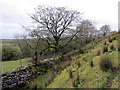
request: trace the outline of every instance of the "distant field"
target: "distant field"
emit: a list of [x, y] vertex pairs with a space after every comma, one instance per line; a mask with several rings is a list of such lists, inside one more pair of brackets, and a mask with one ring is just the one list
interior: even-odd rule
[[[1, 63], [2, 65], [2, 73], [10, 72], [11, 71], [15, 69], [20, 67], [20, 60], [15, 60], [17, 61], [5, 61]], [[23, 58], [25, 59], [21, 59], [23, 67], [24, 66], [28, 66], [26, 65], [31, 64], [31, 62], [27, 62], [32, 58]]]
[[[2, 65], [2, 73], [10, 72], [11, 71], [15, 69], [20, 67], [20, 60], [17, 60], [13, 61], [5, 61], [1, 63]], [[0, 43], [0, 54], [1, 52], [2, 46], [7, 46], [19, 48], [17, 44], [17, 40], [15, 39], [2, 39], [2, 41], [1, 39], [2, 43]], [[32, 63], [28, 62], [31, 58], [23, 58], [25, 59], [21, 59], [23, 67], [24, 66], [25, 66]]]
[[0, 43], [0, 45], [5, 46], [17, 46], [17, 40], [15, 39], [1, 39], [2, 43]]
[[2, 43], [2, 44], [7, 43], [12, 44], [16, 44], [17, 42], [17, 40], [15, 39], [1, 39]]
[[1, 42], [0, 43], [0, 51], [2, 47], [5, 46], [15, 47], [19, 48], [17, 44], [17, 43], [16, 39], [0, 39], [0, 41], [3, 41]]

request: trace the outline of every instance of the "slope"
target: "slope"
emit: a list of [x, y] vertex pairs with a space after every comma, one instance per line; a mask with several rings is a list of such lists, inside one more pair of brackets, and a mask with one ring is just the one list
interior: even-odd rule
[[[118, 65], [118, 40], [118, 34], [113, 33], [113, 34], [110, 35], [99, 39], [94, 42], [91, 43], [85, 46], [88, 50], [87, 53], [74, 57], [70, 65], [61, 72], [61, 74], [56, 76], [52, 83], [47, 86], [47, 88], [72, 88], [76, 87], [83, 88], [118, 88], [118, 85], [120, 81], [118, 78], [120, 75]], [[111, 56], [113, 62], [113, 66], [116, 67], [117, 67], [116, 72], [110, 72], [112, 71], [107, 72], [103, 72], [100, 68], [99, 64], [102, 56]], [[108, 52], [102, 53], [103, 47], [105, 43], [108, 47]], [[100, 51], [101, 52], [100, 55], [98, 55], [96, 54]], [[70, 74], [72, 71], [72, 78], [70, 78]], [[111, 45], [113, 45], [114, 49], [111, 49]], [[78, 68], [78, 64], [80, 61], [80, 65]], [[91, 66], [91, 62], [93, 62], [93, 66]], [[112, 41], [109, 40], [111, 39]]]
[[[67, 57], [68, 61], [65, 62], [63, 61], [57, 65], [55, 65], [56, 69], [53, 68], [49, 70], [48, 71], [47, 73], [43, 75], [39, 75], [35, 80], [31, 81], [32, 82], [25, 87], [28, 88], [66, 88], [118, 88], [120, 82], [119, 77], [120, 79], [120, 65], [118, 55], [120, 52], [118, 54], [118, 50], [120, 51], [120, 48], [117, 48], [120, 46], [118, 43], [118, 38], [120, 38], [118, 33], [112, 33], [112, 34], [98, 39], [94, 41], [89, 44], [85, 45], [83, 48], [85, 51], [85, 53], [81, 54], [76, 54], [76, 55], [71, 57], [71, 61], [69, 57], [68, 59]], [[103, 57], [104, 56], [108, 56], [111, 58], [113, 66], [113, 71], [109, 71], [105, 72], [102, 70], [101, 71], [100, 65], [101, 57]], [[103, 52], [104, 46], [107, 46], [109, 51]]]

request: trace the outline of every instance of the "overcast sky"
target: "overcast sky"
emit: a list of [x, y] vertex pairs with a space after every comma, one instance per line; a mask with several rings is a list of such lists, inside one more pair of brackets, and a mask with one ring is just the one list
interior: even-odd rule
[[88, 19], [93, 21], [94, 22], [95, 22], [97, 28], [99, 29], [102, 25], [107, 24], [109, 24], [110, 25], [112, 30], [117, 30], [118, 28], [118, 1], [120, 0], [0, 0], [0, 35], [1, 33], [0, 38], [4, 39], [8, 39], [14, 38], [14, 35], [18, 33], [22, 33], [25, 31], [21, 28], [20, 24], [25, 25], [29, 25], [31, 22], [31, 20], [27, 14], [30, 13], [34, 12], [34, 8], [38, 6], [36, 5], [40, 5], [55, 6], [66, 7], [77, 10], [78, 11], [82, 13], [84, 13], [83, 16], [84, 19]]

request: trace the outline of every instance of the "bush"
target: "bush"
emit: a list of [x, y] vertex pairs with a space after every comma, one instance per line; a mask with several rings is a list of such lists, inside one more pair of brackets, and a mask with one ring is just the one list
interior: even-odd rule
[[105, 71], [106, 73], [109, 69], [110, 70], [113, 68], [113, 64], [111, 60], [111, 57], [109, 56], [104, 56], [100, 58], [100, 66], [101, 70]]
[[98, 50], [96, 54], [98, 57], [101, 53], [100, 50]]
[[93, 67], [94, 65], [92, 59], [90, 62], [90, 66]]
[[120, 43], [118, 41], [118, 51], [120, 51]]
[[58, 58], [59, 61], [63, 61], [64, 59], [64, 57], [63, 52]]
[[77, 87], [76, 81], [74, 80], [72, 81], [73, 87]]
[[83, 49], [81, 48], [80, 47], [79, 52], [80, 54], [84, 54], [85, 53]]
[[47, 86], [47, 82], [44, 82], [44, 85], [43, 85], [45, 89]]
[[112, 41], [112, 38], [108, 38], [108, 40], [111, 44]]
[[108, 52], [108, 46], [105, 45], [103, 48], [103, 53]]
[[72, 80], [73, 76], [72, 70], [69, 70], [69, 76]]
[[78, 75], [77, 74], [77, 78], [73, 80], [72, 85], [73, 83], [73, 87], [78, 87], [79, 81], [80, 79]]
[[78, 69], [81, 65], [79, 61], [77, 63], [78, 67]]
[[104, 45], [107, 45], [106, 41], [105, 40]]
[[83, 58], [83, 61], [87, 62], [87, 59], [85, 58]]
[[116, 37], [113, 37], [112, 40], [116, 40]]
[[111, 50], [115, 50], [115, 48], [113, 44], [111, 44], [110, 48]]
[[6, 60], [19, 59], [21, 55], [21, 52], [19, 48], [15, 47], [3, 46], [2, 49], [2, 60]]
[[73, 87], [77, 88], [79, 84], [83, 85], [83, 84], [85, 81], [86, 80], [82, 78], [81, 79], [78, 75], [77, 78], [72, 81]]

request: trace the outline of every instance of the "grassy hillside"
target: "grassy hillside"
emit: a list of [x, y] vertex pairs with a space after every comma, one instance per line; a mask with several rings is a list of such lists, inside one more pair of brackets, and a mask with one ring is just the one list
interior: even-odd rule
[[[32, 81], [28, 86], [29, 87], [34, 87], [41, 88], [39, 87], [56, 88], [76, 88], [74, 87], [83, 88], [104, 88], [108, 87], [113, 88], [118, 88], [118, 84], [120, 81], [118, 78], [120, 77], [120, 72], [117, 70], [113, 72], [111, 71], [103, 72], [105, 71], [101, 70], [100, 65], [101, 57], [106, 56], [110, 57], [110, 58], [112, 61], [113, 67], [117, 67], [120, 66], [120, 65], [118, 62], [118, 34], [113, 34], [99, 39], [83, 47], [86, 48], [87, 52], [83, 54], [78, 55], [73, 57], [71, 62], [70, 65], [63, 69], [62, 69], [61, 73], [57, 74], [56, 74], [50, 70], [44, 75], [42, 75], [38, 76], [38, 78]], [[108, 51], [104, 53], [103, 52], [103, 48], [106, 44], [108, 48]], [[110, 39], [111, 37], [112, 41]], [[113, 46], [113, 48], [110, 47]], [[55, 74], [54, 76], [52, 75]], [[92, 66], [91, 64], [92, 62]]]
[[[77, 87], [84, 88], [98, 88], [105, 87], [105, 85], [107, 82], [108, 78], [110, 78], [113, 73], [109, 72], [104, 72], [100, 69], [99, 65], [100, 61], [100, 57], [104, 56], [102, 55], [107, 55], [111, 56], [114, 66], [118, 66], [118, 57], [117, 44], [118, 44], [117, 40], [113, 40], [110, 44], [107, 37], [107, 39], [105, 39], [95, 44], [95, 43], [90, 44], [89, 43], [88, 48], [89, 46], [95, 48], [87, 51], [89, 52], [88, 53], [81, 55], [80, 54], [80, 58], [74, 57], [74, 59], [72, 61], [71, 65], [64, 70], [63, 70], [61, 74], [56, 77], [51, 84], [46, 87], [49, 88], [58, 88], [62, 87], [65, 88], [69, 88], [73, 87], [73, 84], [77, 77], [81, 78], [80, 79], [77, 85]], [[103, 47], [105, 40], [109, 48], [109, 51], [105, 53], [100, 55], [96, 55], [96, 54], [99, 49], [101, 52]], [[115, 79], [119, 77], [117, 76], [112, 80], [111, 81], [113, 82], [111, 86], [112, 87], [117, 88], [118, 86], [118, 81], [119, 80]], [[66, 70], [68, 69], [72, 70], [73, 74], [73, 79], [69, 78], [69, 72]], [[110, 50], [110, 45], [113, 44], [115, 48], [115, 50]], [[92, 68], [90, 65], [90, 61], [92, 60], [94, 65], [93, 66]], [[78, 68], [77, 66], [77, 62], [80, 62], [81, 64], [82, 65]], [[115, 37], [117, 37], [117, 34], [116, 36], [112, 36], [112, 38]], [[120, 74], [118, 74], [119, 75], [120, 77]]]

